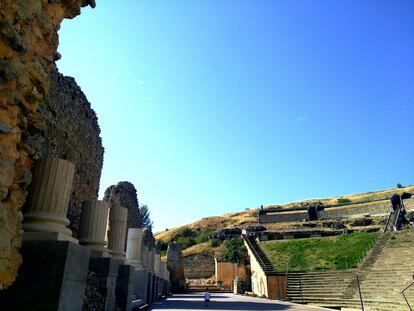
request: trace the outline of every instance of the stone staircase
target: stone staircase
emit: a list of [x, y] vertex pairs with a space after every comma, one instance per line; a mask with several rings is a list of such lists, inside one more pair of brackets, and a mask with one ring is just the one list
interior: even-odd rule
[[351, 307], [356, 304], [348, 298], [345, 297], [345, 293], [354, 279], [357, 272], [357, 269], [348, 269], [346, 270], [337, 270], [321, 271], [297, 273], [290, 273], [288, 277], [287, 291], [287, 295], [290, 300], [295, 303], [312, 304], [325, 307], [338, 308], [346, 305]]
[[273, 266], [268, 258], [261, 248], [257, 243], [256, 238], [253, 236], [245, 235], [243, 234], [242, 236], [248, 245], [253, 254], [259, 263], [261, 267], [265, 274], [270, 274], [275, 272]]
[[[290, 300], [297, 303], [311, 304], [326, 307], [350, 311], [361, 310], [360, 299], [355, 275], [359, 276], [364, 307], [365, 311], [405, 311], [410, 310], [400, 292], [413, 282], [414, 266], [414, 230], [406, 230], [382, 235], [358, 269], [321, 271], [297, 273], [290, 273], [288, 279], [287, 295]], [[414, 285], [405, 293], [410, 304], [414, 309]]]
[[[365, 309], [370, 310], [390, 311], [399, 310], [410, 310], [400, 292], [413, 282], [414, 264], [414, 230], [405, 230], [390, 234], [387, 244], [382, 250], [375, 262], [366, 272], [364, 265], [361, 270], [365, 275], [361, 283], [361, 291], [364, 303]], [[414, 308], [414, 288], [407, 291], [407, 298]], [[358, 293], [354, 293], [353, 299], [359, 299]]]

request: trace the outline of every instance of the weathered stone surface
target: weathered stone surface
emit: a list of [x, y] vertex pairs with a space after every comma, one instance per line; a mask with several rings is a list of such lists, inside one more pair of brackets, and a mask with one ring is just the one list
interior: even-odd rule
[[104, 196], [104, 200], [112, 203], [115, 202], [119, 202], [120, 205], [128, 209], [128, 219], [127, 228], [142, 228], [142, 223], [139, 208], [139, 203], [137, 197], [137, 191], [133, 184], [127, 181], [123, 181], [111, 186], [106, 189]]
[[144, 237], [143, 235], [143, 239], [144, 245], [148, 247], [149, 248], [155, 248], [156, 246], [156, 241], [153, 235], [152, 228], [151, 226], [146, 226], [143, 231]]
[[185, 280], [184, 265], [182, 253], [181, 248], [181, 244], [176, 242], [171, 242], [168, 244], [167, 255], [167, 268], [170, 274], [171, 288], [172, 292], [181, 292], [185, 290]]
[[19, 271], [19, 275], [16, 282], [8, 289], [0, 292], [0, 302], [1, 310], [26, 311], [26, 310], [41, 311], [81, 311], [82, 308], [89, 261], [89, 250], [83, 247], [73, 243], [65, 241], [24, 241], [22, 247], [23, 265]]
[[214, 251], [204, 251], [200, 253], [191, 254], [184, 257], [183, 256], [185, 275], [187, 279], [196, 279], [209, 278], [214, 276], [215, 270], [214, 256], [215, 257]]
[[109, 223], [108, 240], [108, 247], [112, 256], [116, 257], [125, 258], [125, 242], [126, 238], [127, 222], [128, 210], [125, 208], [115, 203], [113, 203], [110, 209]]
[[38, 109], [44, 119], [44, 126], [39, 129], [34, 128], [28, 135], [22, 135], [25, 142], [32, 148], [38, 151], [42, 157], [56, 157], [65, 159], [75, 164], [76, 168], [71, 196], [69, 201], [68, 218], [70, 222], [70, 227], [75, 237], [79, 236], [82, 202], [95, 199], [98, 195], [101, 172], [103, 164], [104, 149], [102, 145], [97, 117], [88, 100], [74, 79], [55, 72], [51, 77], [51, 87], [45, 101], [40, 104]]
[[[104, 298], [104, 303], [99, 308], [95, 308], [92, 306], [88, 308], [84, 308], [84, 310], [95, 310], [112, 311], [116, 310], [116, 300], [115, 298], [116, 282], [118, 274], [119, 266], [123, 264], [123, 261], [118, 259], [112, 258], [103, 258], [91, 257], [89, 265], [89, 271], [93, 271], [94, 275], [93, 278], [93, 284], [97, 289], [100, 296]], [[95, 297], [91, 297], [90, 302], [94, 304], [97, 300], [93, 298]], [[96, 292], [93, 290], [94, 295], [98, 296]]]
[[108, 244], [105, 242], [107, 227], [107, 223], [109, 211], [109, 203], [104, 201], [96, 200], [89, 201], [85, 201], [83, 204], [82, 217], [82, 222], [79, 243], [88, 247], [91, 251], [91, 257], [100, 256], [104, 256], [108, 254], [108, 249], [104, 247]]
[[45, 119], [37, 108], [43, 103], [50, 88], [50, 82], [49, 75], [56, 71], [54, 61], [58, 43], [58, 31], [60, 24], [64, 18], [72, 18], [80, 13], [80, 7], [90, 4], [86, 0], [56, 1], [1, 0], [0, 5], [0, 120], [3, 125], [0, 134], [0, 148], [1, 152], [0, 167], [0, 185], [1, 193], [0, 212], [2, 216], [0, 228], [0, 289], [9, 285], [14, 281], [21, 259], [18, 250], [21, 243], [21, 223], [22, 219], [20, 211], [25, 199], [27, 186], [30, 181], [29, 175], [20, 174], [31, 170], [33, 161], [41, 156], [41, 150], [28, 144], [23, 137], [28, 137], [36, 129], [44, 128]]

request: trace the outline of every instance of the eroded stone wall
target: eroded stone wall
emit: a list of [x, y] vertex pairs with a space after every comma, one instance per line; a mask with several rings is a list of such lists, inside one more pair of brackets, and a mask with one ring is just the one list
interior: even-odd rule
[[139, 208], [139, 204], [137, 196], [137, 191], [135, 187], [131, 182], [123, 181], [111, 186], [106, 189], [104, 196], [104, 200], [110, 202], [118, 202], [124, 207], [128, 208], [128, 219], [127, 228], [142, 228], [142, 223]]
[[76, 168], [68, 212], [68, 217], [73, 234], [77, 238], [80, 225], [80, 220], [82, 201], [96, 199], [98, 195], [104, 152], [100, 135], [100, 130], [97, 117], [88, 100], [74, 79], [55, 72], [51, 77], [51, 87], [45, 101], [39, 105], [38, 109], [45, 121], [45, 125], [42, 130], [34, 129], [24, 139], [31, 147], [39, 151], [43, 157], [58, 157], [69, 161], [75, 164]]
[[194, 279], [209, 278], [213, 276], [215, 272], [215, 266], [214, 257], [215, 255], [213, 251], [206, 251], [204, 252], [187, 255], [183, 257], [184, 265], [184, 269], [185, 275], [187, 279]]
[[31, 181], [31, 171], [34, 161], [42, 156], [41, 152], [26, 142], [24, 138], [34, 130], [43, 130], [46, 121], [38, 109], [39, 105], [44, 102], [50, 88], [51, 83], [49, 78], [56, 69], [54, 62], [58, 57], [57, 50], [59, 25], [64, 18], [72, 18], [80, 13], [80, 8], [93, 0], [48, 0], [1, 0], [0, 5], [0, 289], [9, 286], [14, 280], [21, 262], [21, 258], [18, 250], [21, 244], [21, 225], [22, 217], [21, 210], [27, 194], [27, 188]]

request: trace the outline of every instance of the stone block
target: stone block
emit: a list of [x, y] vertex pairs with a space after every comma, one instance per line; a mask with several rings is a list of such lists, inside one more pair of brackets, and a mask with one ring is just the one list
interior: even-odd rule
[[0, 291], [0, 305], [2, 311], [82, 311], [85, 292], [85, 288], [90, 254], [88, 249], [68, 241], [45, 241], [33, 240], [23, 242], [21, 250], [23, 259], [23, 263], [19, 271], [19, 275], [16, 281], [11, 287], [6, 290]]
[[137, 269], [135, 270], [136, 276], [134, 284], [134, 292], [136, 296], [144, 300], [145, 303], [148, 303], [148, 293], [147, 295], [148, 289], [148, 281], [149, 283], [148, 274], [148, 270], [146, 269]]
[[111, 311], [116, 310], [116, 295], [115, 295], [119, 266], [123, 264], [123, 260], [114, 258], [108, 258], [91, 257], [89, 264], [89, 270], [94, 272], [98, 281], [98, 289], [100, 293], [105, 299], [105, 311]]
[[134, 299], [134, 282], [136, 278], [135, 268], [130, 265], [119, 265], [118, 276], [116, 284], [116, 301], [117, 307], [124, 311], [132, 311], [132, 302]]

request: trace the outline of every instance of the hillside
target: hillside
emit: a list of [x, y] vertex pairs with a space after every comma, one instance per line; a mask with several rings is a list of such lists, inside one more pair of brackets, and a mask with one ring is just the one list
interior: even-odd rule
[[[180, 226], [169, 230], [156, 233], [155, 238], [167, 244], [177, 233], [186, 228], [190, 228], [196, 232], [209, 231], [213, 231], [225, 228], [233, 228], [237, 227], [242, 228], [252, 225], [254, 226], [258, 225], [257, 214], [259, 208], [253, 208], [243, 211], [230, 213], [219, 216], [206, 217], [192, 223]], [[294, 208], [317, 203], [325, 205], [334, 205], [339, 203], [337, 202], [350, 202], [348, 206], [352, 206], [352, 203], [357, 203], [373, 201], [384, 201], [386, 200], [395, 193], [400, 194], [404, 192], [414, 193], [414, 185], [401, 188], [394, 188], [376, 191], [372, 191], [363, 193], [351, 194], [324, 198], [308, 199], [300, 201], [283, 204], [273, 204], [264, 206], [264, 208]], [[285, 229], [288, 225], [285, 223], [279, 223], [275, 224], [266, 224], [265, 227], [269, 230], [280, 230]]]

